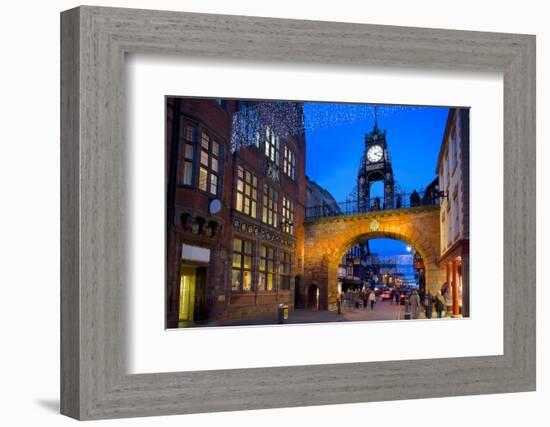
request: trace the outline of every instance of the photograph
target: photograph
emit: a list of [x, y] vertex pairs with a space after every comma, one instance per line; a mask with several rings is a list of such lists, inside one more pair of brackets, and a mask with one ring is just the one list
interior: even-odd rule
[[469, 173], [470, 109], [465, 107], [218, 98], [193, 98], [173, 95], [165, 97], [166, 283], [166, 328], [211, 327], [365, 321], [455, 320], [470, 317], [469, 249]]

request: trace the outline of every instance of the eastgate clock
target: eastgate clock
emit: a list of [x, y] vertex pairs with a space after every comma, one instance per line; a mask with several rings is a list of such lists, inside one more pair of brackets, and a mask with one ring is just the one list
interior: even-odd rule
[[379, 145], [375, 145], [371, 147], [370, 147], [367, 153], [367, 158], [371, 163], [377, 162], [381, 160], [383, 156], [383, 150], [381, 146]]

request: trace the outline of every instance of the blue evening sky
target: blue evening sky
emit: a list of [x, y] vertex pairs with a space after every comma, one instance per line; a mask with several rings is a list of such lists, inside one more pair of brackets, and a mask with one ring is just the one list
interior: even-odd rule
[[[352, 191], [356, 183], [359, 163], [364, 147], [364, 135], [372, 130], [375, 118], [370, 114], [356, 114], [358, 106], [338, 104], [336, 110], [334, 104], [314, 103], [304, 103], [304, 110], [306, 129], [306, 175], [329, 191], [338, 202], [345, 201]], [[436, 176], [435, 169], [449, 108], [435, 107], [380, 106], [378, 116], [378, 127], [387, 130], [387, 141], [393, 168], [396, 191], [402, 190], [408, 193], [426, 187]], [[406, 254], [406, 244], [392, 239], [375, 239], [370, 241], [371, 252], [383, 255]], [[382, 183], [374, 183], [371, 189], [371, 196], [383, 195]], [[339, 117], [323, 124], [320, 117], [329, 117], [332, 110], [336, 111]], [[344, 113], [349, 107], [349, 114]]]
[[[391, 107], [381, 106], [378, 116], [378, 127], [387, 130], [387, 140], [394, 173], [394, 179], [401, 189], [407, 192], [425, 187], [436, 177], [435, 169], [449, 108], [437, 107], [411, 107], [401, 106]], [[306, 125], [306, 173], [310, 178], [329, 191], [338, 202], [346, 200], [356, 184], [359, 163], [364, 147], [364, 135], [372, 130], [374, 121], [372, 116], [360, 115], [357, 120], [350, 119], [353, 115], [356, 107], [352, 104], [348, 104], [350, 112], [337, 126], [333, 122], [325, 126], [321, 123], [317, 126]], [[326, 109], [329, 115], [333, 104], [313, 103], [304, 103], [304, 112], [306, 124], [308, 123], [308, 114], [312, 117], [319, 117], [319, 109]], [[373, 184], [373, 196], [382, 191], [382, 184]], [[342, 116], [342, 109], [348, 107], [344, 104], [338, 104], [338, 114]]]
[[375, 253], [379, 255], [405, 255], [413, 253], [406, 250], [407, 244], [401, 241], [392, 239], [384, 239], [381, 238], [369, 240], [369, 246], [371, 253]]

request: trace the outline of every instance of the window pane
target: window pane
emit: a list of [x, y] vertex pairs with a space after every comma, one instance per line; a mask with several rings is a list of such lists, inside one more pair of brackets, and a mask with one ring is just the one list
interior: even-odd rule
[[243, 179], [244, 175], [244, 170], [243, 168], [239, 166], [238, 169], [238, 177], [242, 179]]
[[241, 266], [241, 255], [237, 253], [234, 253], [233, 256], [233, 267], [238, 268], [242, 267]]
[[216, 195], [217, 193], [217, 176], [213, 174], [211, 175], [211, 179], [210, 190], [211, 194]]
[[208, 174], [207, 169], [206, 169], [202, 167], [200, 168], [199, 179], [199, 189], [206, 191], [207, 189], [207, 178]]
[[204, 147], [207, 151], [209, 148], [209, 138], [207, 134], [203, 132], [202, 134], [201, 143], [202, 147]]
[[266, 246], [262, 245], [260, 247], [260, 255], [261, 257], [265, 257], [266, 255]]
[[236, 237], [233, 241], [233, 250], [237, 252], [241, 252], [242, 246], [242, 240], [237, 238]]
[[232, 290], [238, 290], [240, 289], [241, 277], [241, 271], [239, 270], [232, 270]]
[[286, 276], [282, 276], [281, 281], [281, 288], [286, 290], [290, 289], [290, 277]]
[[243, 290], [247, 291], [251, 291], [252, 275], [250, 271], [243, 271]]
[[247, 254], [252, 254], [252, 242], [247, 240], [245, 240], [244, 243], [244, 247], [243, 252]]
[[243, 197], [241, 193], [237, 193], [236, 200], [236, 209], [241, 212], [243, 211]]
[[193, 167], [191, 162], [185, 161], [184, 163], [183, 180], [183, 184], [187, 185], [191, 185], [192, 183], [192, 171]]
[[272, 290], [273, 288], [273, 274], [268, 273], [267, 276], [267, 290]]
[[202, 165], [207, 166], [208, 166], [208, 161], [209, 155], [208, 157], [208, 152], [201, 150], [201, 156], [200, 161]]
[[212, 153], [216, 156], [220, 155], [219, 154], [219, 143], [216, 141], [212, 141]]
[[193, 145], [191, 144], [186, 144], [185, 147], [185, 158], [188, 159], [192, 159], [193, 157]]
[[192, 141], [193, 140], [194, 128], [193, 126], [187, 124], [185, 134], [185, 138], [190, 141]]
[[250, 214], [252, 217], [256, 218], [256, 202], [253, 201], [252, 204]]
[[212, 158], [211, 161], [211, 168], [214, 172], [218, 172], [218, 160], [216, 158]]

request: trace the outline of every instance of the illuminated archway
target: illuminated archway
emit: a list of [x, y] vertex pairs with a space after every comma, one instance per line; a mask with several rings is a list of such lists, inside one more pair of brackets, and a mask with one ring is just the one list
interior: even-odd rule
[[424, 262], [426, 282], [426, 290], [437, 292], [445, 280], [445, 271], [439, 267], [438, 258], [440, 253], [439, 206], [389, 211], [373, 212], [358, 215], [323, 218], [305, 224], [304, 281], [306, 285], [315, 282], [319, 288], [319, 309], [335, 310], [337, 294], [337, 270], [342, 258], [349, 248], [363, 241], [378, 238], [386, 238], [399, 240], [408, 244], [420, 254]]

